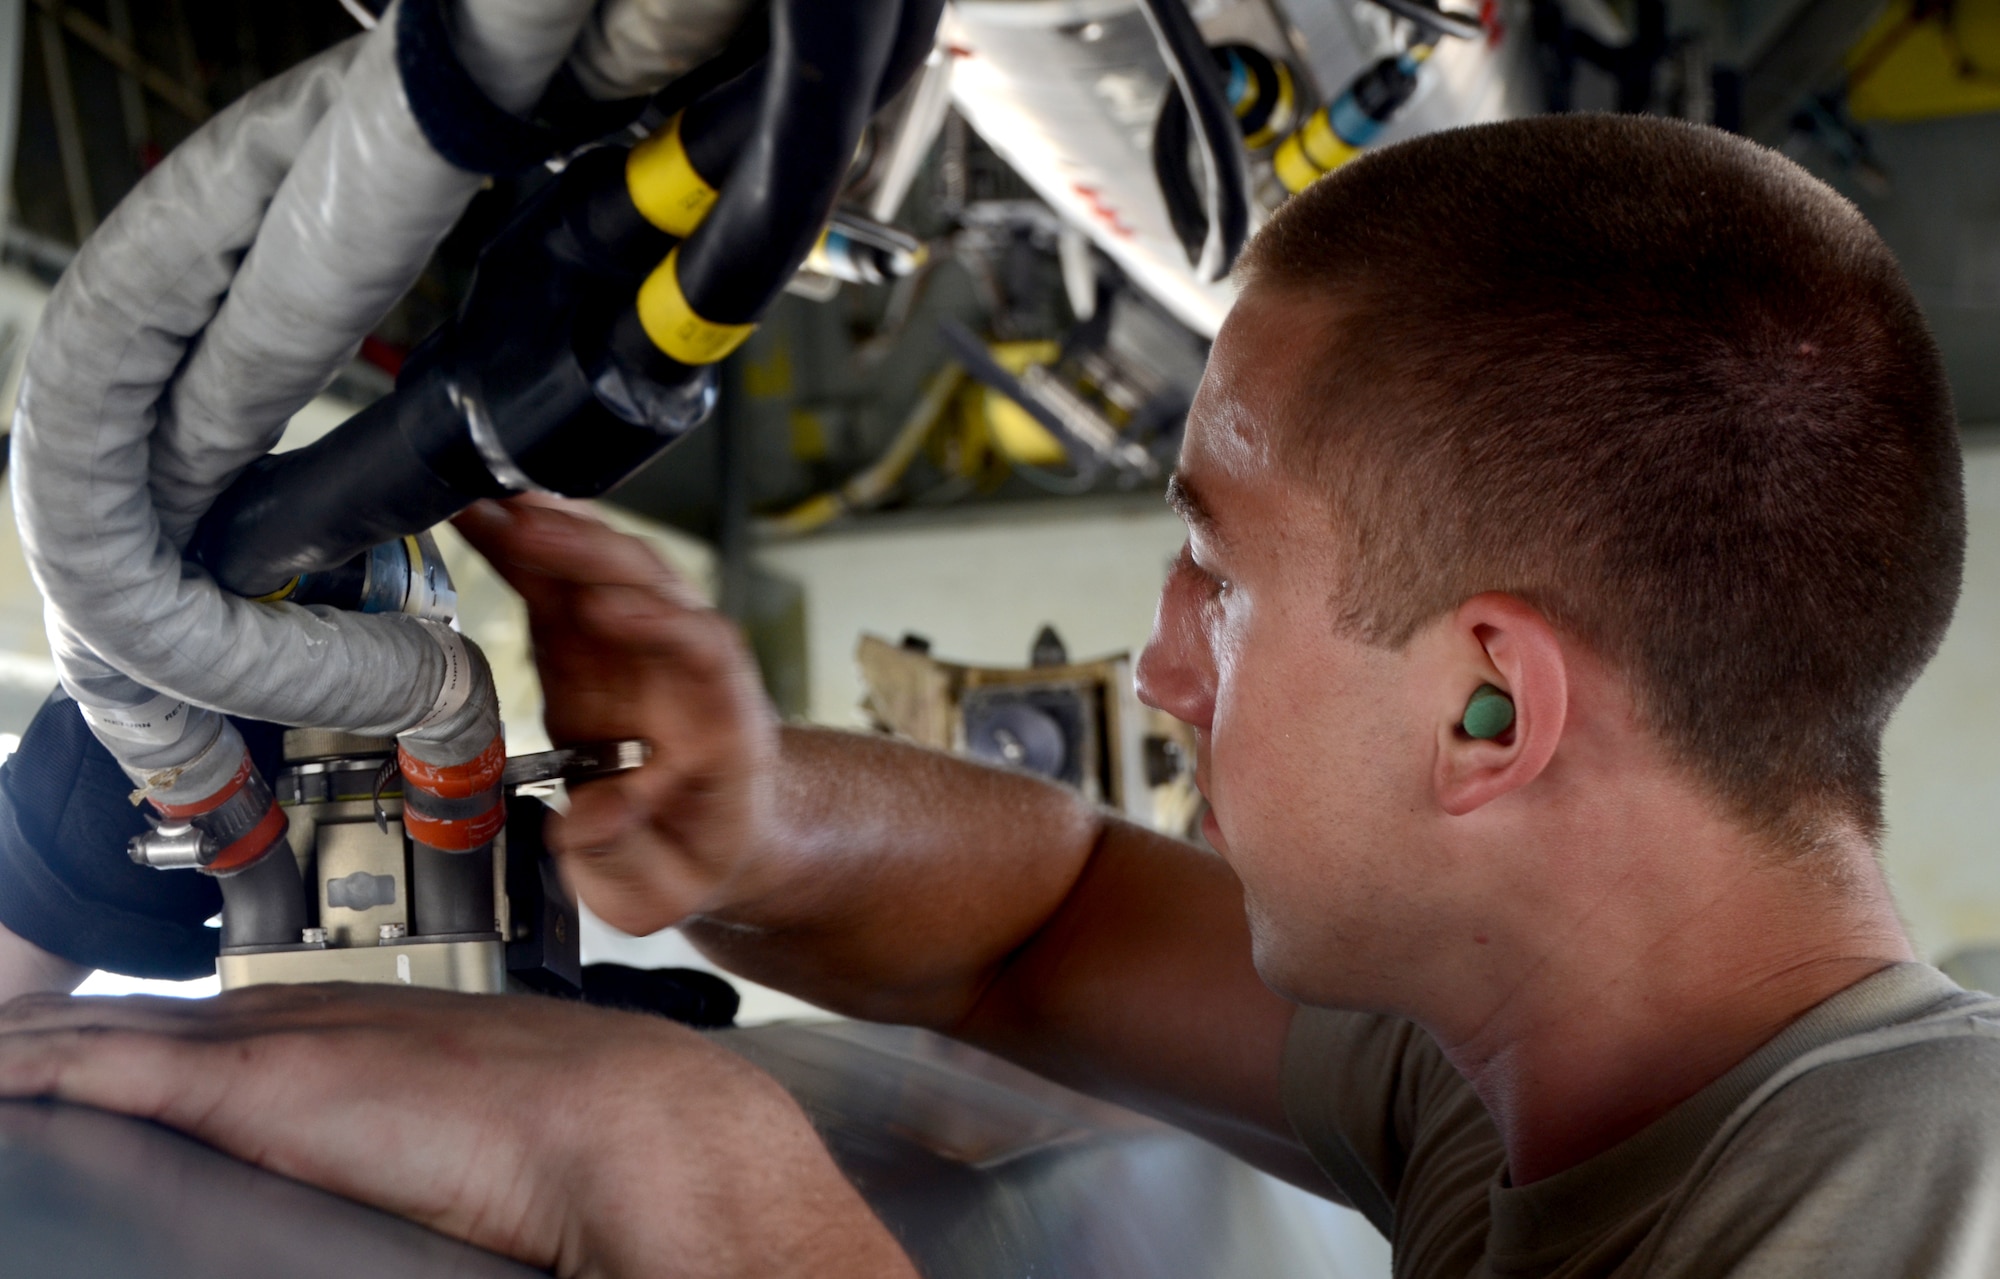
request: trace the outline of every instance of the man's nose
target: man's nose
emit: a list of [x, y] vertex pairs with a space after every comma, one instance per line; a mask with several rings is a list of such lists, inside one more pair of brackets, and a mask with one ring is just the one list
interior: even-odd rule
[[1170, 581], [1162, 596], [1151, 637], [1134, 666], [1135, 691], [1140, 701], [1196, 728], [1207, 729], [1213, 706], [1212, 664], [1206, 660], [1207, 643], [1184, 608], [1177, 607], [1175, 583]]

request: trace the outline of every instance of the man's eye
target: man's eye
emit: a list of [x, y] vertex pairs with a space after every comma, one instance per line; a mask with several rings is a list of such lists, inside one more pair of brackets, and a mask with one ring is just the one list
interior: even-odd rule
[[1199, 563], [1189, 551], [1186, 563], [1202, 582], [1204, 590], [1212, 595], [1224, 593], [1228, 588], [1227, 580]]
[[1218, 596], [1228, 591], [1229, 585], [1227, 580], [1199, 563], [1195, 558], [1191, 546], [1183, 546], [1174, 567], [1196, 578], [1201, 590], [1209, 596]]

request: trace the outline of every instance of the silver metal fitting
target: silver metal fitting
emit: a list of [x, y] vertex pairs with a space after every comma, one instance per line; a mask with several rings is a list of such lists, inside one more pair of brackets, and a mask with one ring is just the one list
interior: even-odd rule
[[367, 553], [361, 611], [371, 613], [404, 613], [448, 623], [456, 616], [456, 591], [433, 535], [426, 533], [378, 545]]
[[550, 751], [512, 757], [505, 764], [502, 786], [521, 786], [561, 780], [572, 784], [639, 768], [646, 763], [652, 752], [650, 743], [642, 739], [623, 739], [577, 745]]
[[212, 859], [218, 850], [213, 839], [201, 830], [186, 822], [175, 822], [162, 825], [132, 838], [128, 844], [128, 854], [135, 863], [161, 869], [197, 869]]
[[383, 923], [378, 930], [378, 945], [394, 945], [406, 939], [407, 935], [407, 926], [402, 923]]
[[154, 830], [133, 839], [127, 846], [133, 861], [158, 868], [192, 868], [207, 871], [220, 858], [227, 856], [230, 862], [217, 874], [230, 876], [248, 868], [285, 842], [287, 824], [280, 809], [275, 837], [246, 857], [235, 852], [239, 844], [257, 832], [275, 808], [272, 789], [245, 754], [240, 783], [219, 805], [191, 817], [162, 817]]
[[328, 930], [320, 927], [309, 927], [303, 929], [301, 933], [301, 944], [308, 946], [315, 946], [324, 947], [328, 941]]

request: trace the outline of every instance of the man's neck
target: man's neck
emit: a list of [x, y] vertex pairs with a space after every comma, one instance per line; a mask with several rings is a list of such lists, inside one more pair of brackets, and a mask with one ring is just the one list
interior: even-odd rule
[[1602, 931], [1623, 936], [1568, 937], [1559, 956], [1547, 956], [1473, 1026], [1431, 1026], [1448, 1055], [1491, 1112], [1507, 1147], [1512, 1181], [1522, 1185], [1565, 1170], [1621, 1143], [1724, 1075], [1815, 1005], [1891, 964], [1914, 958], [1873, 860], [1864, 855], [1866, 883], [1801, 892], [1792, 869], [1754, 868], [1715, 888], [1709, 901], [1691, 901], [1637, 946], [1628, 920], [1599, 919]]

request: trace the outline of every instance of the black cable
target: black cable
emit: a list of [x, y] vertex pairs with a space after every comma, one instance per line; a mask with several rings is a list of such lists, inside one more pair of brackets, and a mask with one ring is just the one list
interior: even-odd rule
[[1190, 252], [1191, 261], [1201, 276], [1211, 280], [1224, 276], [1248, 239], [1250, 215], [1250, 179], [1239, 127], [1218, 68], [1183, 0], [1144, 0], [1143, 10], [1188, 111], [1204, 160], [1206, 188], [1203, 204], [1207, 230], [1198, 252]]
[[697, 314], [715, 324], [752, 323], [789, 280], [817, 239], [846, 176], [847, 166], [870, 116], [900, 24], [902, 0], [854, 0], [844, 7], [821, 0], [782, 0], [772, 8], [770, 71], [765, 78], [760, 125], [736, 163], [712, 210], [678, 251], [680, 289]]
[[1171, 88], [1164, 97], [1154, 127], [1152, 143], [1152, 159], [1154, 174], [1174, 232], [1192, 262], [1198, 260], [1207, 239], [1209, 223], [1202, 191], [1191, 174], [1188, 161], [1189, 119], [1184, 100], [1177, 90]]

